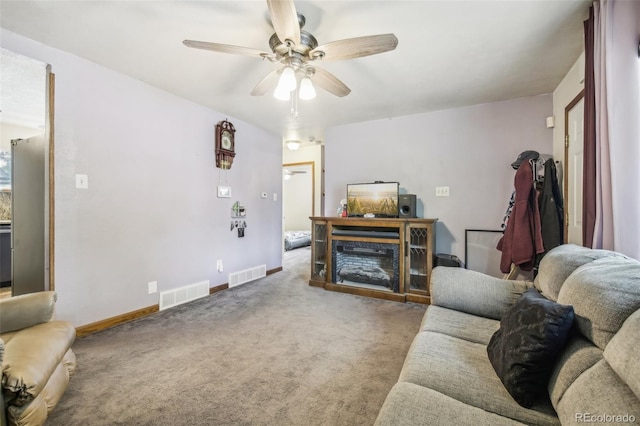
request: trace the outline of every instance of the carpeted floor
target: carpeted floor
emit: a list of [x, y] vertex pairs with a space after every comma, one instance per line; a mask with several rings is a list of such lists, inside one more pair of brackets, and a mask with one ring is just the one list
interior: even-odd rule
[[418, 329], [426, 307], [417, 304], [392, 302], [332, 292], [308, 286], [310, 249], [306, 247], [285, 253], [282, 272], [79, 339], [73, 344], [79, 366], [65, 394], [50, 416], [47, 425], [310, 425], [372, 425], [391, 386], [396, 382], [409, 346]]

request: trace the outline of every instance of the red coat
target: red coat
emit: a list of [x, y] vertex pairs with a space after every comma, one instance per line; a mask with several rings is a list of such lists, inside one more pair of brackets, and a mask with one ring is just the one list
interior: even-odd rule
[[533, 170], [529, 161], [524, 161], [519, 167], [514, 177], [515, 193], [515, 203], [512, 210], [503, 236], [498, 243], [497, 247], [502, 253], [500, 268], [503, 273], [509, 273], [513, 264], [528, 272], [534, 266], [536, 255], [544, 252], [538, 203], [538, 196], [533, 184]]

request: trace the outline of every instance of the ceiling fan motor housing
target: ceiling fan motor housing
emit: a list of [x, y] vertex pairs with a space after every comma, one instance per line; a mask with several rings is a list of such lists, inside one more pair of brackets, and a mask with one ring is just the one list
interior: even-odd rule
[[[317, 47], [318, 45], [317, 39], [309, 32], [302, 30], [300, 32], [300, 43], [297, 45], [290, 48], [288, 44], [279, 39], [275, 32], [269, 39], [269, 44], [271, 51], [279, 57], [285, 58], [296, 52], [302, 57], [308, 57], [309, 52]], [[297, 13], [298, 19], [301, 29], [306, 21], [303, 15]]]

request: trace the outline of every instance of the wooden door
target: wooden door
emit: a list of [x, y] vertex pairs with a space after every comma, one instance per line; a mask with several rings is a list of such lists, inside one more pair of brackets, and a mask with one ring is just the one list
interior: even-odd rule
[[583, 245], [582, 234], [583, 184], [584, 130], [584, 101], [582, 93], [567, 106], [565, 113], [566, 118], [565, 127], [565, 163], [566, 167], [565, 174], [565, 242], [574, 244]]

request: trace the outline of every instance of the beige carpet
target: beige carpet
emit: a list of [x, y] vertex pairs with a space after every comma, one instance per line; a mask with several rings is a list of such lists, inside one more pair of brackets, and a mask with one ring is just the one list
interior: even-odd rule
[[78, 362], [77, 371], [61, 401], [50, 416], [48, 425], [372, 425], [391, 386], [396, 382], [409, 346], [418, 329], [425, 307], [417, 304], [392, 302], [332, 292], [308, 286], [310, 249], [306, 247], [286, 253], [282, 272], [77, 340], [74, 346]]

